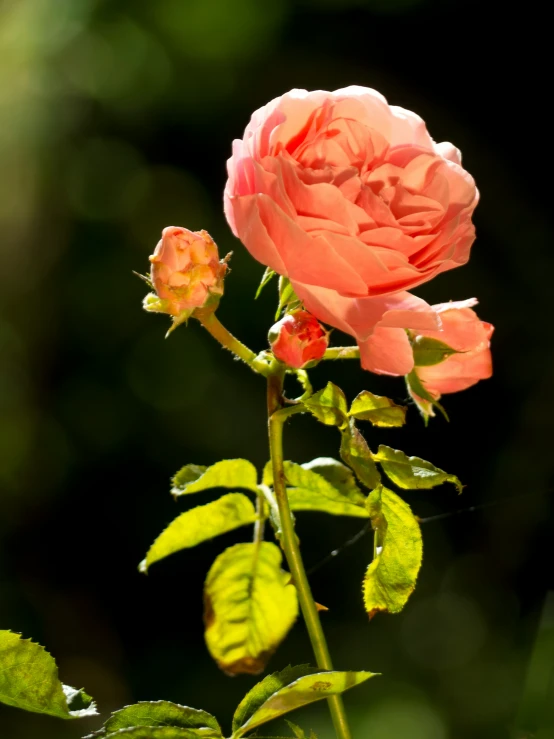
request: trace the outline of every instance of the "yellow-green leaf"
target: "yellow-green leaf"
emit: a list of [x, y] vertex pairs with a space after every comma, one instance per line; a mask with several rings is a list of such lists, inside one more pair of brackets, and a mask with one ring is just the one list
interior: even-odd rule
[[285, 461], [284, 468], [286, 481], [288, 487], [287, 492], [291, 511], [318, 511], [334, 515], [343, 515], [364, 518], [368, 517], [367, 511], [365, 507], [365, 497], [360, 493], [351, 497], [332, 485], [320, 474], [295, 463]]
[[330, 484], [353, 502], [365, 504], [366, 496], [360, 489], [357, 484], [355, 476], [349, 467], [337, 460], [329, 457], [320, 457], [300, 465], [305, 469], [310, 470], [325, 478]]
[[281, 569], [282, 557], [280, 549], [272, 542], [238, 544], [228, 549], [216, 559], [210, 570], [205, 583], [204, 600], [205, 635], [208, 649], [220, 668], [228, 674], [256, 674], [263, 670], [269, 658], [294, 624], [298, 614], [298, 606], [296, 590], [290, 582], [290, 575]]
[[352, 404], [349, 415], [359, 420], [369, 421], [374, 425], [380, 427], [398, 427], [404, 425], [406, 414], [406, 407], [395, 404], [392, 400], [387, 397], [375, 395], [368, 391], [362, 391], [355, 399]]
[[[257, 692], [263, 683], [253, 689], [245, 698], [237, 710], [238, 713], [246, 701], [248, 710], [241, 712], [248, 718], [238, 727], [237, 713], [233, 721], [233, 738], [241, 737], [247, 732], [296, 709], [331, 696], [341, 694], [347, 690], [368, 680], [375, 674], [368, 672], [310, 671], [310, 674], [306, 674], [283, 686], [268, 696], [261, 705]], [[249, 704], [255, 704], [255, 710], [249, 709]]]
[[346, 398], [342, 390], [330, 381], [325, 388], [315, 393], [308, 398], [304, 400], [304, 405], [318, 420], [326, 425], [344, 426], [348, 421], [348, 407]]
[[55, 660], [42, 646], [9, 631], [0, 630], [0, 702], [26, 711], [45, 714], [65, 719], [71, 719], [96, 715], [96, 707], [92, 699], [85, 692], [62, 684], [58, 677], [58, 670]]
[[202, 729], [187, 729], [171, 726], [139, 726], [119, 730], [105, 735], [105, 739], [201, 739], [210, 735], [204, 734]]
[[403, 452], [381, 444], [374, 459], [379, 462], [387, 475], [395, 484], [404, 489], [429, 489], [447, 482], [454, 484], [460, 494], [462, 492], [463, 486], [457, 477], [438, 468], [431, 463], [415, 456], [409, 457]]
[[220, 487], [232, 489], [244, 489], [257, 492], [257, 471], [252, 463], [244, 459], [222, 460], [207, 468], [199, 465], [186, 465], [172, 478], [172, 488], [171, 493], [176, 497]]
[[341, 441], [340, 453], [341, 457], [354, 472], [360, 481], [370, 489], [374, 489], [380, 482], [380, 475], [370, 450], [364, 438], [356, 427], [354, 419], [350, 419], [349, 424], [341, 429], [342, 440]]
[[420, 527], [409, 506], [398, 495], [381, 486], [370, 493], [367, 506], [376, 537], [375, 558], [368, 568], [364, 582], [364, 603], [370, 618], [381, 610], [396, 613], [401, 611], [415, 587], [422, 560], [422, 539]]
[[436, 365], [442, 362], [450, 356], [459, 352], [446, 344], [436, 339], [419, 335], [412, 342], [414, 361], [415, 366], [431, 366]]
[[253, 503], [242, 493], [230, 493], [208, 504], [196, 507], [181, 514], [164, 530], [151, 546], [145, 558], [139, 566], [140, 571], [145, 573], [152, 564], [180, 550], [196, 546], [198, 544], [244, 525], [252, 523], [257, 519]]
[[148, 727], [169, 726], [184, 729], [197, 729], [202, 731], [197, 736], [202, 736], [206, 739], [218, 739], [223, 736], [218, 722], [212, 715], [204, 711], [183, 706], [167, 701], [155, 701], [151, 702], [140, 702], [136, 704], [127, 706], [113, 713], [105, 723], [102, 729], [91, 736], [105, 737], [123, 729], [128, 729], [136, 727]]

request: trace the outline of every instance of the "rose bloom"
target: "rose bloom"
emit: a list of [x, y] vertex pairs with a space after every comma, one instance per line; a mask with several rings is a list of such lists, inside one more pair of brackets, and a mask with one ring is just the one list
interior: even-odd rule
[[328, 333], [314, 317], [309, 312], [302, 310], [297, 310], [285, 316], [270, 329], [269, 340], [273, 353], [275, 357], [292, 368], [301, 369], [322, 358], [329, 344]]
[[151, 279], [159, 300], [152, 300], [148, 295], [144, 306], [149, 310], [167, 313], [176, 317], [190, 314], [194, 309], [203, 307], [212, 295], [221, 295], [223, 291], [223, 279], [227, 266], [220, 262], [217, 246], [206, 231], [193, 232], [185, 228], [169, 226], [165, 228], [153, 254], [150, 258], [151, 266]]
[[[366, 342], [377, 328], [439, 329], [439, 320], [427, 304], [405, 292], [444, 271], [466, 263], [475, 236], [471, 216], [479, 198], [473, 179], [461, 166], [460, 152], [450, 143], [436, 144], [430, 137], [420, 116], [390, 104], [377, 91], [355, 86], [333, 92], [292, 90], [254, 113], [242, 139], [234, 141], [224, 198], [226, 216], [233, 231], [257, 260], [290, 279], [297, 295], [317, 318], [353, 335], [361, 346], [363, 362], [370, 363]], [[395, 337], [402, 354], [408, 356], [407, 336], [397, 333]]]
[[433, 310], [441, 317], [442, 331], [425, 331], [418, 334], [438, 340], [459, 352], [451, 355], [439, 364], [428, 366], [417, 367], [417, 374], [427, 391], [437, 400], [442, 394], [455, 392], [466, 389], [481, 380], [492, 376], [492, 360], [490, 348], [490, 341], [494, 328], [491, 324], [480, 320], [472, 307], [478, 302], [474, 299], [463, 301], [446, 303], [433, 306]]

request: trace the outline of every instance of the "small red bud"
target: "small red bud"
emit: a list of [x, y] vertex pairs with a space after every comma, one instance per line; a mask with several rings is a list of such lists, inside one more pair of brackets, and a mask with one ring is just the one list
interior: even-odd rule
[[318, 361], [323, 357], [329, 342], [328, 333], [312, 314], [304, 310], [296, 310], [286, 315], [270, 329], [269, 340], [274, 356], [290, 367], [300, 369]]

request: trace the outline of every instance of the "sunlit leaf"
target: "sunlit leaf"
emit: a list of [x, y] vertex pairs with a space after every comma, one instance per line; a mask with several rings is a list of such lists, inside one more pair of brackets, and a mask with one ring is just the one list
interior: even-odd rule
[[354, 419], [350, 419], [350, 423], [341, 429], [342, 440], [341, 441], [340, 453], [341, 457], [354, 472], [360, 481], [370, 489], [374, 489], [380, 482], [380, 475], [369, 448], [364, 438], [356, 427]]
[[128, 728], [118, 730], [105, 735], [105, 739], [198, 739], [202, 737], [210, 737], [210, 734], [206, 735], [202, 729], [188, 729], [170, 726], [156, 726], [152, 727], [144, 726]]
[[[364, 518], [369, 517], [365, 508], [365, 498], [357, 489], [346, 494], [339, 488], [335, 487], [320, 474], [303, 466], [288, 461], [283, 463], [290, 507], [292, 511], [318, 511], [336, 515], [343, 515]], [[272, 475], [267, 474], [266, 479], [270, 479], [268, 484], [272, 484]]]
[[412, 343], [414, 360], [415, 366], [431, 366], [439, 364], [452, 355], [458, 353], [455, 349], [436, 339], [423, 336], [416, 336]]
[[447, 413], [443, 407], [428, 391], [424, 386], [419, 377], [415, 368], [405, 378], [408, 391], [411, 397], [423, 418], [426, 426], [430, 417], [434, 416], [434, 408], [438, 409], [447, 421], [449, 420]]
[[54, 659], [43, 647], [12, 632], [0, 630], [0, 702], [28, 711], [45, 714], [65, 719], [70, 719], [96, 715], [96, 707], [92, 699], [83, 691], [63, 685], [58, 679], [58, 669]]
[[186, 465], [175, 475], [172, 481], [172, 493], [175, 497], [219, 487], [257, 491], [257, 471], [252, 463], [244, 459], [222, 460], [209, 467], [195, 465]]
[[415, 587], [422, 560], [422, 540], [420, 527], [409, 506], [398, 495], [381, 486], [369, 494], [368, 501], [368, 508], [376, 538], [376, 556], [366, 572], [364, 583], [364, 603], [370, 618], [379, 611], [399, 612], [404, 606]]
[[275, 320], [277, 320], [284, 309], [293, 309], [300, 306], [301, 302], [296, 295], [289, 279], [283, 276], [279, 277], [279, 304], [275, 316]]
[[386, 397], [375, 395], [368, 391], [362, 391], [355, 399], [352, 404], [350, 411], [350, 415], [359, 420], [369, 421], [374, 425], [380, 427], [398, 427], [405, 424], [406, 408], [396, 404], [390, 399]]
[[269, 658], [294, 624], [298, 614], [298, 606], [296, 590], [290, 582], [290, 575], [281, 569], [282, 557], [280, 549], [272, 542], [238, 544], [228, 549], [216, 559], [210, 570], [205, 583], [204, 600], [205, 635], [209, 651], [222, 670], [229, 674], [257, 674], [264, 668]]
[[114, 712], [104, 725], [102, 729], [90, 736], [104, 737], [114, 732], [135, 727], [148, 727], [169, 726], [184, 729], [202, 729], [202, 733], [196, 735], [216, 739], [223, 735], [216, 718], [204, 711], [183, 706], [167, 701], [156, 701], [154, 702], [142, 702], [125, 707], [118, 711]]
[[454, 484], [460, 494], [463, 487], [457, 476], [448, 473], [438, 468], [431, 463], [415, 456], [409, 457], [403, 452], [381, 444], [374, 459], [379, 462], [387, 475], [395, 484], [404, 489], [429, 489], [447, 482]]
[[145, 558], [139, 566], [140, 571], [145, 573], [152, 564], [178, 551], [195, 546], [218, 535], [228, 532], [241, 526], [253, 523], [256, 519], [255, 509], [251, 501], [243, 493], [230, 493], [208, 504], [196, 507], [181, 514], [164, 530], [151, 546]]
[[339, 461], [329, 457], [319, 457], [309, 462], [302, 464], [303, 468], [314, 472], [325, 478], [333, 487], [338, 489], [343, 495], [349, 498], [352, 502], [365, 504], [366, 496], [359, 488], [352, 470], [344, 464]]
[[315, 393], [304, 401], [304, 406], [321, 422], [327, 425], [333, 425], [341, 427], [348, 423], [348, 406], [346, 398], [342, 390], [330, 381], [325, 388]]
[[258, 287], [255, 296], [257, 300], [261, 293], [264, 288], [271, 280], [276, 274], [276, 272], [270, 268], [267, 267], [263, 275], [260, 283]]
[[289, 727], [293, 733], [294, 739], [317, 739], [317, 737], [312, 730], [309, 737], [303, 729], [297, 725], [291, 722], [292, 721], [284, 720]]
[[[288, 668], [280, 674], [270, 676], [252, 689], [239, 706], [233, 720], [233, 737], [240, 737], [245, 733], [267, 722], [284, 715], [293, 710], [330, 696], [340, 694], [351, 688], [364, 682], [374, 675], [369, 672], [348, 672], [313, 670], [306, 668], [299, 668], [306, 673], [300, 676], [294, 676], [295, 668]], [[281, 682], [281, 686], [269, 692], [270, 686]]]

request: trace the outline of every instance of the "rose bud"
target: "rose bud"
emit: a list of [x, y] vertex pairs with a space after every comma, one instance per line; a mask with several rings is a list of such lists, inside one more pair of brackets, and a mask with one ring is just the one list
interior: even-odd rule
[[457, 392], [470, 387], [483, 379], [492, 377], [492, 360], [490, 348], [490, 341], [494, 328], [491, 324], [480, 320], [472, 308], [477, 302], [475, 299], [446, 303], [433, 306], [433, 310], [440, 316], [443, 330], [415, 332], [416, 338], [420, 336], [438, 340], [455, 351], [442, 361], [426, 366], [417, 366], [417, 351], [415, 354], [417, 375], [430, 395], [437, 399], [443, 394]]
[[269, 330], [269, 340], [273, 353], [276, 358], [290, 367], [297, 369], [301, 369], [314, 364], [323, 357], [329, 342], [329, 334], [322, 326], [315, 317], [305, 310], [297, 310], [286, 315]]
[[143, 307], [149, 311], [166, 313], [174, 317], [174, 326], [186, 320], [196, 309], [209, 308], [215, 309], [223, 292], [223, 281], [227, 267], [225, 262], [220, 261], [217, 246], [206, 231], [194, 232], [182, 227], [165, 227], [151, 259], [151, 283], [157, 293], [146, 296]]

